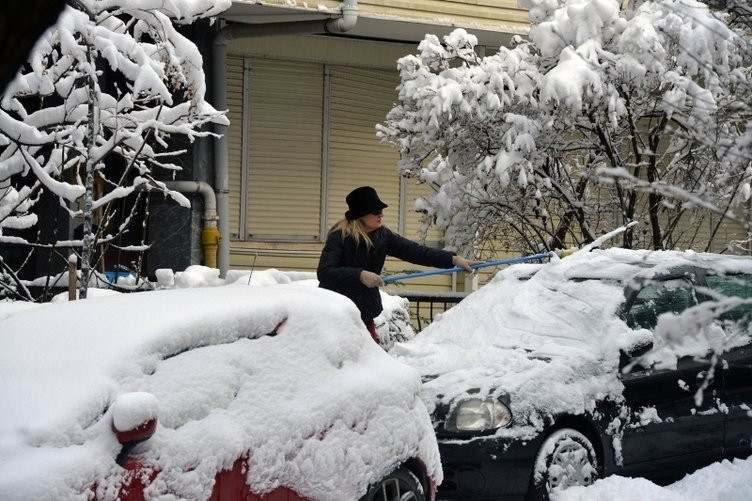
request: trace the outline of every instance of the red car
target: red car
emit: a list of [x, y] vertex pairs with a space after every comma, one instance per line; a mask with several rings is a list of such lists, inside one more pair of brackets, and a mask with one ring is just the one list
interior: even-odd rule
[[15, 309], [8, 315], [8, 303], [0, 304], [0, 400], [5, 411], [0, 416], [0, 499], [147, 499], [344, 500], [431, 499], [442, 474], [436, 441], [428, 413], [420, 398], [420, 378], [414, 370], [392, 359], [370, 339], [353, 304], [346, 298], [315, 287], [292, 285], [263, 287], [231, 286], [135, 293]]

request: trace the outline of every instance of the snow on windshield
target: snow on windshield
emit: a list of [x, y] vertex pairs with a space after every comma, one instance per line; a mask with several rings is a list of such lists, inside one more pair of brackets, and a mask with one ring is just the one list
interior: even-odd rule
[[[485, 394], [508, 394], [516, 422], [524, 425], [498, 430], [499, 435], [527, 439], [542, 431], [545, 417], [562, 414], [580, 414], [593, 409], [596, 401], [609, 398], [619, 402], [623, 388], [618, 376], [619, 351], [653, 340], [653, 334], [646, 329], [632, 330], [615, 314], [624, 300], [624, 289], [634, 275], [649, 276], [667, 271], [679, 265], [706, 264], [711, 261], [716, 269], [727, 271], [750, 268], [750, 261], [688, 252], [668, 252], [634, 251], [614, 248], [608, 250], [580, 251], [564, 259], [553, 258], [551, 263], [518, 265], [503, 270], [489, 283], [441, 316], [411, 342], [396, 345], [391, 353], [401, 360], [417, 368], [424, 377], [424, 398], [431, 411], [436, 402], [448, 404], [472, 390]], [[704, 355], [707, 348], [695, 344], [695, 350]]]
[[[113, 461], [120, 448], [112, 431], [112, 401], [129, 392], [147, 392], [157, 397], [160, 424], [155, 435], [137, 449], [139, 461], [162, 472], [147, 492], [148, 497], [208, 498], [216, 471], [230, 468], [235, 460], [250, 450], [248, 484], [260, 494], [283, 484], [312, 499], [357, 499], [367, 487], [409, 457], [419, 456], [437, 481], [442, 477], [432, 426], [419, 396], [420, 380], [414, 370], [394, 361], [370, 339], [353, 304], [342, 296], [314, 287], [295, 284], [249, 287], [247, 274], [243, 285], [148, 292], [46, 304], [27, 309], [6, 307], [0, 328], [0, 398], [4, 410], [0, 417], [0, 499], [67, 499], [84, 494], [96, 484], [99, 498], [115, 498], [121, 470]], [[277, 336], [267, 336], [281, 323]]]

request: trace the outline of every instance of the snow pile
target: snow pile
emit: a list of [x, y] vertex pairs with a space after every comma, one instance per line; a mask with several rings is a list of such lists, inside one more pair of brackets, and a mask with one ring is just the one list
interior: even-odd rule
[[[120, 294], [119, 292], [109, 289], [90, 287], [87, 291], [87, 297], [100, 297], [116, 295]], [[68, 301], [69, 292], [63, 292], [55, 295], [51, 300], [51, 302], [59, 302]], [[80, 290], [76, 289], [76, 299], [80, 298], [79, 297], [79, 291]]]
[[39, 303], [34, 303], [22, 301], [13, 301], [6, 299], [2, 299], [0, 302], [0, 321], [1, 321], [8, 316], [14, 313], [39, 306]]
[[[156, 282], [152, 283], [131, 274], [118, 277], [114, 285], [121, 289], [136, 291], [140, 290], [206, 287], [214, 287], [232, 284], [251, 286], [265, 286], [279, 284], [294, 284], [318, 287], [318, 282], [315, 272], [293, 271], [282, 271], [275, 269], [256, 270], [252, 271], [242, 270], [229, 270], [225, 279], [219, 278], [219, 269], [198, 265], [191, 265], [183, 271], [175, 271], [171, 269], [159, 269], [155, 271]], [[401, 297], [381, 292], [384, 311], [374, 319], [379, 343], [387, 351], [397, 342], [407, 341], [416, 336], [410, 322], [409, 300]], [[92, 297], [117, 294], [114, 290], [99, 287], [105, 286], [103, 280], [95, 274], [90, 282], [88, 295]], [[58, 286], [67, 285], [68, 277], [67, 271], [51, 278], [48, 283]], [[32, 281], [24, 281], [25, 285], [44, 286], [48, 281], [48, 277], [40, 277]], [[52, 302], [67, 301], [68, 293], [62, 292], [53, 297]], [[0, 302], [0, 320], [2, 317], [3, 306]]]
[[666, 487], [661, 487], [645, 479], [614, 476], [599, 480], [589, 487], [572, 487], [552, 495], [552, 501], [641, 501], [649, 499], [665, 501], [719, 501], [752, 499], [752, 486], [749, 481], [752, 476], [752, 459], [741, 460], [737, 458], [731, 462], [727, 460], [705, 467]]
[[[521, 264], [504, 269], [489, 283], [436, 320], [410, 343], [396, 345], [392, 352], [399, 359], [418, 369], [425, 379], [423, 395], [430, 411], [437, 402], [448, 404], [477, 387], [482, 394], [509, 394], [516, 426], [496, 432], [500, 436], [523, 439], [532, 437], [544, 429], [546, 417], [564, 414], [581, 414], [594, 410], [596, 401], [606, 399], [621, 402], [623, 386], [618, 377], [620, 351], [655, 340], [649, 330], [632, 330], [615, 313], [624, 300], [625, 282], [638, 275], [647, 277], [681, 265], [703, 265], [711, 262], [716, 270], [752, 272], [752, 261], [690, 252], [670, 252], [632, 251], [614, 248], [609, 250], [581, 251], [561, 260], [554, 259], [548, 264]], [[666, 343], [661, 352], [663, 361], [688, 354], [686, 345], [673, 352], [671, 343]], [[694, 355], [705, 356], [709, 345], [696, 343]]]
[[[229, 270], [226, 279], [219, 278], [219, 269], [193, 264], [180, 273], [169, 269], [156, 270], [157, 288], [163, 289], [170, 288], [207, 287], [231, 284], [254, 286], [264, 286], [278, 284], [288, 284], [292, 283], [317, 287], [318, 283], [315, 272], [289, 271], [283, 271], [272, 269], [248, 271], [244, 270]], [[407, 341], [416, 336], [410, 322], [409, 301], [401, 297], [381, 292], [382, 301], [384, 309], [379, 316], [374, 319], [379, 344], [387, 350], [391, 349], [395, 342]]]
[[375, 482], [409, 457], [419, 457], [438, 482], [442, 475], [432, 426], [419, 395], [420, 381], [414, 370], [392, 359], [370, 339], [352, 303], [342, 296], [315, 287], [290, 284], [255, 287], [237, 285], [145, 292], [42, 305], [26, 310], [20, 308], [4, 317], [0, 328], [0, 397], [4, 410], [0, 417], [0, 499], [83, 499], [94, 485], [99, 499], [115, 499], [123, 471], [113, 462], [120, 448], [113, 432], [113, 403], [122, 395], [136, 393], [140, 396], [118, 404], [128, 416], [151, 414], [154, 401], [141, 392], [152, 394], [158, 403], [159, 424], [155, 435], [136, 450], [138, 460], [159, 473], [146, 494], [150, 500], [163, 496], [192, 499], [208, 498], [216, 471], [230, 468], [236, 459], [249, 452], [248, 484], [260, 494], [284, 484], [310, 499], [357, 499], [371, 482]]

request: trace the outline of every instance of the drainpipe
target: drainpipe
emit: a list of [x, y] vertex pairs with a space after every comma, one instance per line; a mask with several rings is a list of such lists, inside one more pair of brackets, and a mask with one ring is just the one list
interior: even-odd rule
[[[333, 33], [343, 33], [355, 27], [358, 17], [357, 0], [343, 0], [340, 5], [341, 17], [320, 20], [256, 24], [228, 24], [217, 33], [213, 45], [213, 58], [212, 78], [214, 98], [214, 107], [219, 110], [227, 110], [226, 73], [227, 42], [234, 39], [278, 35]], [[221, 279], [225, 277], [229, 266], [229, 197], [227, 139], [227, 126], [215, 124], [215, 131], [219, 136], [214, 149], [215, 185], [217, 200], [219, 242], [217, 261]]]
[[[227, 136], [227, 125], [214, 124], [215, 133], [219, 135], [215, 143], [214, 155], [215, 181], [214, 186], [217, 196], [217, 207], [219, 239], [219, 249], [217, 263], [221, 278], [225, 278], [229, 265], [229, 198]], [[212, 75], [215, 110], [227, 110], [226, 77], [226, 70], [225, 66], [227, 47], [227, 40], [221, 33], [215, 39], [213, 46], [213, 66]]]
[[204, 208], [203, 221], [204, 221], [201, 240], [203, 248], [203, 264], [208, 267], [217, 268], [217, 251], [220, 240], [220, 233], [217, 228], [217, 203], [214, 190], [208, 183], [201, 181], [166, 181], [165, 184], [168, 189], [184, 193], [198, 193], [202, 195]]

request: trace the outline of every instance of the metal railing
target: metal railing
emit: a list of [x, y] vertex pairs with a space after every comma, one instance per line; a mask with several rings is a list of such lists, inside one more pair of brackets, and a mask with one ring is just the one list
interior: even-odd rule
[[467, 296], [468, 293], [431, 293], [419, 292], [401, 291], [396, 294], [409, 300], [410, 305], [411, 323], [416, 332], [420, 331], [426, 326], [433, 321], [437, 315], [446, 311], [458, 303]]

